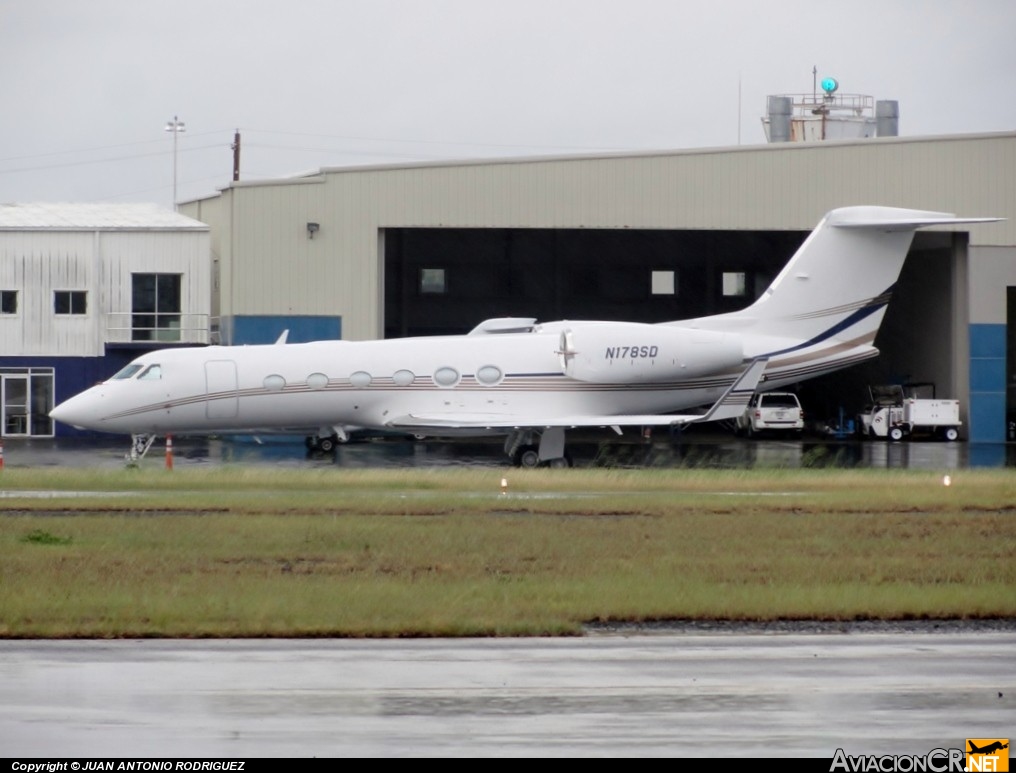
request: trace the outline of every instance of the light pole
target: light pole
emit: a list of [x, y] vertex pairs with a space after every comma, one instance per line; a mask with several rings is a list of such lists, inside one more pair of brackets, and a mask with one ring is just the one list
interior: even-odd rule
[[180, 121], [177, 116], [174, 116], [172, 121], [168, 122], [165, 127], [165, 131], [173, 133], [173, 200], [174, 210], [177, 210], [177, 178], [178, 134], [186, 130], [184, 122]]

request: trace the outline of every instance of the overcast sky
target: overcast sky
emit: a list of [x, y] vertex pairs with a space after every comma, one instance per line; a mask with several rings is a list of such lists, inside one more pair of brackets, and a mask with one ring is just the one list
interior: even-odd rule
[[0, 202], [65, 201], [147, 201], [173, 206], [173, 136], [164, 127], [176, 115], [187, 127], [178, 137], [178, 200], [211, 194], [231, 180], [233, 132], [242, 134], [241, 179], [284, 177], [328, 166], [601, 151], [709, 147], [764, 143], [760, 120], [769, 94], [811, 93], [813, 68], [840, 81], [840, 91], [899, 101], [901, 136], [1016, 131], [1016, 3], [1011, 0], [697, 0], [86, 0], [0, 0]]

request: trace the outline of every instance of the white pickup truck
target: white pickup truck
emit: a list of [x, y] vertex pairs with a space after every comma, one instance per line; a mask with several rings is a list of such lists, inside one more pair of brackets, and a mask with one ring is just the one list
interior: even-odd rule
[[[962, 423], [959, 417], [960, 410], [958, 400], [935, 398], [933, 385], [927, 384], [869, 386], [871, 402], [858, 417], [858, 430], [864, 437], [881, 438], [898, 441], [912, 435], [927, 435], [949, 441], [957, 441]], [[930, 396], [921, 396], [930, 390]]]

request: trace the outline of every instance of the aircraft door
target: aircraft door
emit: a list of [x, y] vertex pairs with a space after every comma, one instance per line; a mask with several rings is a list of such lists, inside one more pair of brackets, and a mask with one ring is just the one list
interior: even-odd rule
[[220, 419], [235, 418], [238, 414], [238, 401], [237, 390], [238, 384], [236, 362], [229, 360], [206, 361], [205, 365], [207, 394], [206, 409], [206, 416], [210, 419]]

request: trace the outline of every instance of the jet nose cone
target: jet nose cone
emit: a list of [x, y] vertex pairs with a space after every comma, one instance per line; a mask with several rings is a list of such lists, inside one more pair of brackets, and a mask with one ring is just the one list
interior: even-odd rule
[[50, 410], [49, 413], [50, 418], [66, 424], [72, 424], [71, 417], [73, 410], [68, 408], [68, 401], [64, 401]]
[[79, 429], [85, 429], [88, 416], [82, 396], [78, 395], [62, 402], [50, 410], [49, 415], [52, 419]]

